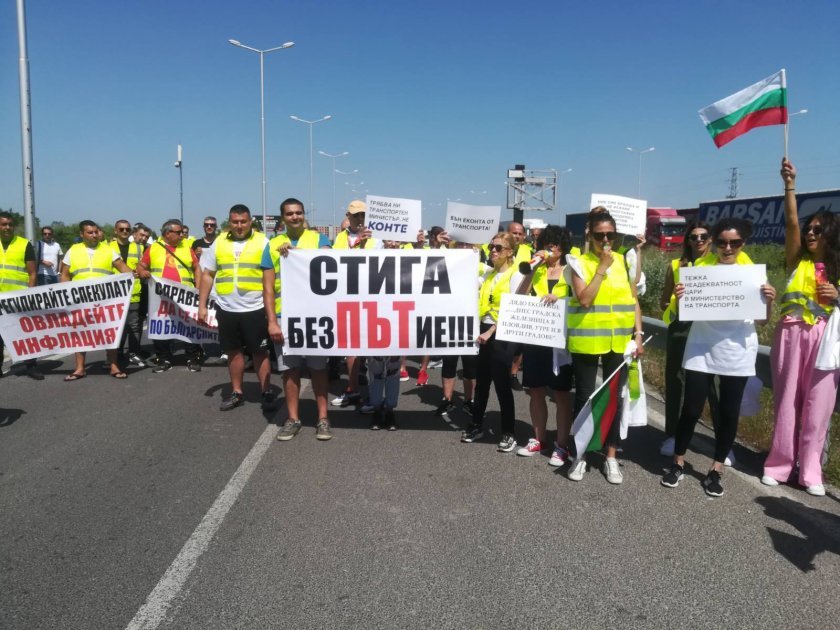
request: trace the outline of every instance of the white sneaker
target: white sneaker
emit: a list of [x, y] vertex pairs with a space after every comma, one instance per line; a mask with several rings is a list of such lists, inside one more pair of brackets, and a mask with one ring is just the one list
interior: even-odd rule
[[427, 369], [441, 369], [443, 364], [442, 360], [433, 360], [435, 361], [430, 361], [429, 365], [428, 363]]
[[660, 454], [669, 457], [673, 457], [675, 448], [675, 437], [671, 436], [666, 438], [662, 443], [660, 449]]
[[731, 467], [735, 465], [736, 463], [736, 458], [733, 451], [731, 449], [724, 461], [724, 466]]
[[824, 485], [818, 484], [819, 485], [807, 486], [806, 491], [809, 495], [816, 496], [825, 496], [826, 493]]
[[586, 463], [585, 459], [581, 457], [581, 458], [575, 460], [568, 474], [568, 478], [573, 481], [577, 481], [578, 482], [582, 480], [586, 469]]
[[778, 486], [779, 482], [775, 479], [767, 475], [763, 475], [761, 479], [761, 483], [767, 486]]
[[606, 458], [606, 478], [609, 483], [618, 485], [623, 483], [623, 478], [618, 461], [614, 458]]
[[559, 467], [563, 466], [569, 457], [568, 451], [565, 448], [555, 444], [555, 447], [552, 453], [551, 457], [548, 462], [550, 466]]
[[540, 453], [543, 449], [543, 448], [540, 442], [534, 438], [531, 438], [526, 445], [518, 449], [515, 453], [519, 456], [527, 457], [531, 457]]

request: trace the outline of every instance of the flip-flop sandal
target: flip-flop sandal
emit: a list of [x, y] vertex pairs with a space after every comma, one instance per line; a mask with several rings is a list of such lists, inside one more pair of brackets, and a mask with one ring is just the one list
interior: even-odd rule
[[114, 372], [116, 373], [111, 373], [110, 376], [116, 379], [122, 380], [127, 378], [127, 374], [124, 372]]
[[65, 376], [64, 379], [65, 382], [69, 382], [82, 379], [85, 378], [86, 374], [85, 373], [79, 374], [75, 373], [71, 373], [71, 374]]

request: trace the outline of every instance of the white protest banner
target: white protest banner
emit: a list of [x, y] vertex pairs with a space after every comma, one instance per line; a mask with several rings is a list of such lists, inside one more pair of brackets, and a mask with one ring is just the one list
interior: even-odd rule
[[121, 338], [127, 315], [134, 279], [130, 272], [81, 281], [61, 283], [17, 291], [0, 293], [0, 333], [14, 362], [48, 355], [62, 351], [74, 351], [81, 352], [116, 348]]
[[218, 342], [218, 333], [216, 320], [215, 301], [211, 299], [208, 302], [207, 326], [198, 322], [199, 293], [195, 288], [162, 278], [151, 277], [149, 281], [148, 339], [175, 339], [197, 344]]
[[283, 303], [282, 329], [284, 337], [284, 355], [365, 355], [372, 356], [417, 355], [464, 355], [477, 353], [476, 339], [479, 333], [478, 308], [478, 254], [471, 250], [290, 250], [281, 268]]
[[644, 234], [646, 230], [647, 214], [647, 201], [620, 196], [596, 193], [591, 195], [590, 209], [599, 206], [605, 207], [616, 222], [616, 228], [619, 233], [631, 235]]
[[566, 348], [566, 299], [561, 299], [551, 304], [543, 303], [540, 297], [505, 293], [502, 295], [495, 336], [496, 340], [543, 346], [561, 349]]
[[366, 199], [367, 206], [366, 215], [366, 227], [371, 230], [373, 237], [386, 240], [414, 242], [422, 226], [421, 201], [417, 200], [374, 196], [368, 195]]
[[679, 301], [679, 320], [686, 321], [760, 320], [766, 318], [766, 305], [761, 295], [761, 287], [766, 281], [766, 265], [732, 265], [695, 266], [680, 268], [680, 280], [685, 286], [685, 293]]
[[454, 202], [448, 202], [445, 229], [452, 240], [473, 244], [487, 244], [498, 232], [501, 212], [501, 206], [481, 206], [471, 205]]

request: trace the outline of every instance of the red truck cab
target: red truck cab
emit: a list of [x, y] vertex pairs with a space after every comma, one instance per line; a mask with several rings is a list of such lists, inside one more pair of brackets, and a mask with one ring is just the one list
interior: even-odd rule
[[684, 217], [679, 215], [674, 208], [648, 208], [647, 216], [646, 240], [648, 245], [655, 247], [661, 251], [671, 252], [681, 250], [683, 246], [686, 221]]

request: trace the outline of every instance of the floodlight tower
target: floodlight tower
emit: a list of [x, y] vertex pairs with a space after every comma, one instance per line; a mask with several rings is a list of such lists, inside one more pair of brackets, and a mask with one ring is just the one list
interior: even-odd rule
[[524, 211], [553, 211], [556, 206], [556, 199], [558, 175], [556, 169], [538, 170], [527, 170], [524, 165], [517, 165], [512, 169], [508, 169], [507, 176], [507, 208], [513, 210], [513, 222], [523, 223]]

